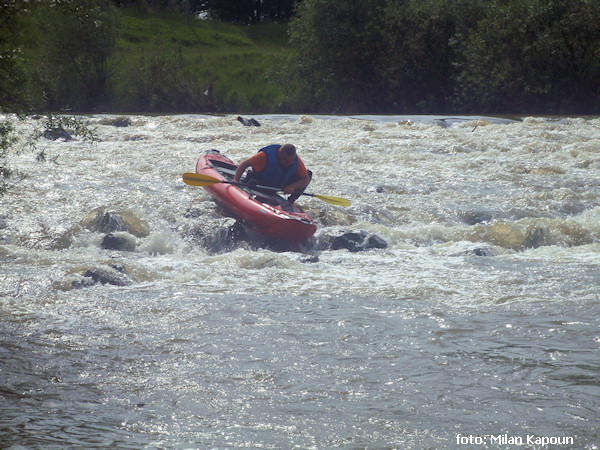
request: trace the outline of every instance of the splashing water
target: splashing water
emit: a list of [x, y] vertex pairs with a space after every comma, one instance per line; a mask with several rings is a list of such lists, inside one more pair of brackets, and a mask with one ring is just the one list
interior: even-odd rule
[[[261, 127], [244, 127], [235, 117], [183, 116], [131, 116], [131, 127], [113, 127], [110, 115], [83, 118], [100, 140], [39, 141], [50, 162], [41, 164], [29, 152], [11, 156], [10, 165], [28, 175], [0, 200], [0, 441], [9, 446], [144, 447], [457, 447], [458, 435], [486, 438], [540, 436], [571, 437], [575, 448], [595, 448], [600, 438], [597, 429], [600, 263], [600, 119], [522, 119], [374, 116], [338, 117], [298, 116], [256, 116]], [[293, 142], [315, 178], [306, 191], [351, 199], [352, 207], [342, 208], [304, 197], [297, 201], [320, 225], [314, 240], [292, 249], [253, 239], [235, 240], [229, 232], [235, 221], [221, 210], [204, 189], [183, 185], [181, 173], [193, 171], [198, 155], [213, 147], [239, 162], [267, 144]], [[354, 252], [330, 249], [322, 243], [338, 231], [365, 231], [384, 239], [388, 248]], [[120, 212], [130, 224], [115, 233], [128, 243], [129, 251], [107, 250], [101, 245], [106, 233], [89, 224], [108, 210]], [[35, 118], [16, 124], [23, 137], [42, 124]]]

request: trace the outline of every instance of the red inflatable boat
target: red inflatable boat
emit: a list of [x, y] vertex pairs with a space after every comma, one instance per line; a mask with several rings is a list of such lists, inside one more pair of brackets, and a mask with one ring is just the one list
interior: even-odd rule
[[[205, 187], [216, 200], [236, 217], [261, 234], [287, 241], [299, 242], [305, 240], [314, 234], [317, 228], [312, 219], [298, 207], [289, 203], [286, 199], [275, 193], [253, 190], [250, 186], [221, 183], [216, 183]], [[216, 150], [210, 150], [199, 158], [196, 167], [196, 173], [216, 178], [220, 180], [229, 181], [233, 179], [237, 166], [236, 164]]]

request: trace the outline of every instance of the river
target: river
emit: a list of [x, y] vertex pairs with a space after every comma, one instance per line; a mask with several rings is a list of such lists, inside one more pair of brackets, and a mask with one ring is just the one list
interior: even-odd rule
[[[120, 127], [114, 116], [99, 115], [80, 118], [97, 136], [94, 142], [80, 138], [36, 141], [36, 151], [26, 151], [25, 138], [43, 127], [43, 118], [15, 122], [23, 152], [10, 156], [9, 165], [27, 176], [0, 199], [0, 446], [4, 448], [116, 448], [517, 448], [520, 441], [528, 448], [598, 448], [600, 441], [600, 124], [599, 118], [533, 118], [361, 116], [341, 117], [289, 115], [255, 116], [261, 127], [245, 127], [233, 116], [129, 116], [130, 126]], [[316, 238], [297, 248], [283, 248], [251, 239], [235, 241], [222, 232], [232, 224], [204, 189], [185, 185], [180, 178], [206, 149], [216, 148], [238, 163], [270, 143], [293, 143], [314, 177], [306, 192], [349, 198], [353, 205], [346, 209], [304, 196], [297, 201], [318, 223]], [[104, 233], [85, 224], [91, 213], [107, 210], [126, 211], [142, 223], [145, 233], [120, 232], [132, 247], [129, 252], [103, 249]], [[322, 246], [327, 236], [344, 231], [363, 231], [383, 239], [388, 247], [356, 252]], [[106, 271], [124, 283], [97, 282], [92, 271]], [[39, 150], [45, 152], [46, 162], [35, 160]]]

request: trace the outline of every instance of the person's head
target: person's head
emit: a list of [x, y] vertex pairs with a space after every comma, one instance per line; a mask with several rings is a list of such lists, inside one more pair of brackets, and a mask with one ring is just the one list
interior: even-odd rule
[[292, 165], [296, 156], [296, 149], [294, 145], [290, 144], [283, 144], [278, 150], [280, 163], [285, 167]]

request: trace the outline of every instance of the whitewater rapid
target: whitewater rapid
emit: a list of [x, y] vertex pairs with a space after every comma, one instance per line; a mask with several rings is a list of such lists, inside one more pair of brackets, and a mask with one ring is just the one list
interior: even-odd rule
[[[15, 445], [93, 445], [313, 447], [346, 446], [454, 447], [456, 433], [573, 436], [577, 447], [597, 448], [598, 433], [592, 424], [597, 420], [600, 282], [600, 120], [596, 118], [538, 118], [256, 115], [260, 127], [245, 127], [233, 116], [128, 116], [130, 126], [116, 126], [115, 115], [80, 116], [97, 139], [37, 140], [35, 151], [27, 148], [27, 139], [43, 128], [44, 118], [14, 119], [22, 151], [9, 157], [9, 166], [24, 175], [0, 200], [0, 317], [2, 327], [0, 395], [3, 399], [0, 439]], [[348, 198], [353, 205], [345, 209], [305, 196], [296, 202], [319, 224], [315, 238], [297, 248], [282, 248], [255, 240], [231, 241], [222, 232], [233, 224], [204, 189], [184, 185], [181, 173], [193, 172], [199, 155], [213, 147], [238, 163], [271, 143], [292, 143], [314, 176], [307, 192]], [[125, 211], [143, 222], [147, 234], [121, 233], [134, 245], [132, 251], [105, 250], [101, 245], [105, 233], [85, 226], [85, 219], [98, 208]], [[357, 252], [329, 249], [322, 244], [330, 234], [360, 230], [383, 239], [388, 247]], [[123, 286], [89, 282], [90, 270], [106, 270], [128, 281]], [[57, 420], [42, 417], [53, 410]], [[46, 162], [35, 159], [43, 149]]]

